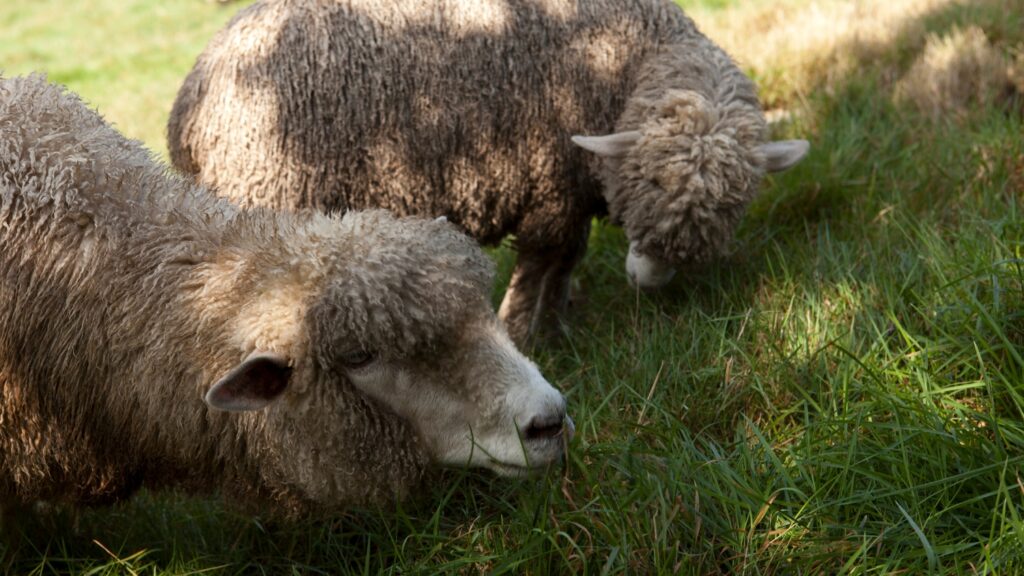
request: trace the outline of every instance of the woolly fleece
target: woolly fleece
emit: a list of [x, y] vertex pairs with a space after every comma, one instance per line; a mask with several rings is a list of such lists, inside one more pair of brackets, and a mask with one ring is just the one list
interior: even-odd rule
[[[0, 504], [48, 500], [101, 504], [125, 497], [141, 486], [177, 486], [196, 491], [217, 491], [251, 507], [272, 503], [272, 512], [325, 514], [353, 503], [386, 502], [406, 494], [422, 480], [431, 456], [409, 423], [355, 389], [338, 368], [340, 353], [371, 349], [390, 361], [431, 366], [458, 382], [459, 365], [447, 360], [471, 334], [466, 327], [496, 323], [487, 300], [494, 267], [474, 243], [449, 224], [419, 219], [398, 220], [382, 211], [346, 214], [343, 218], [253, 210], [246, 213], [159, 166], [139, 143], [123, 138], [76, 97], [37, 77], [0, 79], [0, 357]], [[292, 376], [284, 398], [263, 411], [232, 414], [209, 409], [202, 401], [208, 387], [256, 349], [291, 358]]]
[[[263, 0], [240, 12], [209, 44], [180, 89], [167, 129], [172, 164], [237, 202], [281, 208], [313, 207], [326, 210], [385, 208], [397, 214], [444, 215], [482, 243], [493, 244], [514, 233], [519, 259], [500, 313], [519, 342], [567, 304], [570, 272], [585, 251], [591, 217], [608, 214], [647, 255], [678, 265], [701, 263], [723, 254], [748, 201], [756, 194], [765, 161], [755, 148], [766, 138], [766, 125], [751, 80], [670, 0], [312, 0]], [[644, 136], [627, 158], [603, 161], [572, 144], [569, 136], [640, 130]]]

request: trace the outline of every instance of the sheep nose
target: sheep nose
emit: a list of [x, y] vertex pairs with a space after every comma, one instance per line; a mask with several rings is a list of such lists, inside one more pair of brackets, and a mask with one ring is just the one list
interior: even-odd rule
[[567, 416], [563, 407], [555, 412], [534, 416], [529, 422], [523, 432], [523, 436], [525, 440], [540, 440], [559, 437], [566, 430], [570, 439], [571, 439], [575, 431], [572, 419]]

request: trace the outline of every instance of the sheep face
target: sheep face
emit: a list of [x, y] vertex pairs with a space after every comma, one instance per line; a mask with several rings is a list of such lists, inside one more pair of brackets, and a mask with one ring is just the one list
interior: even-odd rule
[[[572, 434], [572, 421], [566, 417], [565, 399], [544, 379], [535, 365], [518, 352], [500, 325], [487, 299], [493, 280], [493, 264], [471, 240], [442, 219], [433, 221], [406, 220], [392, 233], [379, 221], [363, 229], [359, 246], [345, 243], [346, 271], [335, 273], [330, 295], [331, 310], [323, 313], [322, 342], [334, 342], [324, 354], [333, 357], [324, 366], [339, 369], [347, 382], [409, 423], [433, 460], [446, 465], [486, 466], [500, 473], [513, 474], [546, 466], [561, 457], [564, 443], [563, 433]], [[353, 263], [352, 253], [362, 256]]]
[[385, 405], [412, 425], [434, 461], [445, 465], [486, 467], [504, 475], [519, 475], [544, 468], [561, 458], [564, 444], [574, 431], [572, 420], [566, 416], [566, 401], [544, 378], [535, 365], [518, 352], [500, 325], [487, 313], [480, 313], [465, 322], [453, 341], [425, 349], [422, 355], [399, 359], [376, 358], [361, 352], [356, 353], [361, 366], [344, 368], [346, 377], [356, 388]]
[[596, 137], [573, 137], [575, 143], [605, 158], [604, 173], [606, 198], [611, 219], [623, 226], [630, 243], [626, 266], [630, 281], [642, 288], [657, 288], [668, 282], [679, 266], [703, 263], [723, 254], [746, 207], [756, 194], [761, 178], [766, 171], [780, 171], [795, 165], [807, 152], [809, 145], [803, 140], [764, 143], [765, 121], [759, 109], [743, 99], [715, 106], [698, 92], [687, 90], [669, 90], [662, 98], [651, 103], [645, 120], [638, 130]]
[[[421, 469], [426, 462], [462, 466], [483, 466], [504, 474], [519, 474], [544, 467], [560, 459], [573, 426], [566, 415], [564, 398], [510, 342], [487, 300], [493, 278], [493, 265], [474, 242], [446, 222], [417, 219], [397, 220], [381, 211], [347, 213], [340, 222], [329, 218], [298, 252], [307, 252], [308, 271], [294, 275], [305, 283], [319, 283], [297, 307], [305, 306], [296, 330], [254, 330], [247, 338], [256, 352], [211, 387], [205, 398], [214, 409], [265, 412], [269, 451], [279, 454], [279, 482], [299, 487], [307, 500], [326, 503], [381, 498], [350, 495], [353, 483], [373, 492], [402, 493], [410, 482], [393, 468]], [[293, 341], [274, 350], [263, 350], [264, 334], [295, 334]], [[363, 480], [353, 467], [378, 470]], [[273, 294], [300, 292], [281, 288], [278, 281]]]

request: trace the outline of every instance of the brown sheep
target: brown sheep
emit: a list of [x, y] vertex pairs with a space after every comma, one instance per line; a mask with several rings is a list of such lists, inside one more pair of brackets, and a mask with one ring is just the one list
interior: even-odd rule
[[430, 464], [485, 466], [506, 475], [544, 468], [563, 455], [565, 400], [510, 342], [487, 301], [494, 267], [473, 241], [445, 222], [395, 218], [383, 211], [350, 212], [343, 217], [239, 209], [160, 166], [139, 143], [125, 139], [73, 95], [35, 77], [0, 79], [0, 385], [0, 507], [41, 500], [88, 504], [123, 499], [139, 487], [172, 485], [195, 491], [220, 491], [241, 504], [271, 504], [269, 512], [328, 514], [347, 505], [390, 501], [414, 490]]
[[[807, 141], [766, 143], [767, 128], [752, 81], [669, 0], [262, 0], [240, 12], [209, 44], [179, 91], [167, 129], [172, 164], [237, 202], [281, 208], [313, 207], [330, 210], [384, 208], [402, 215], [446, 216], [482, 243], [492, 244], [513, 233], [519, 258], [499, 314], [519, 342], [567, 306], [570, 272], [585, 252], [591, 218], [606, 214], [623, 226], [630, 241], [629, 275], [640, 286], [653, 287], [669, 280], [675, 267], [705, 262], [723, 253], [746, 206], [755, 195], [763, 173], [793, 166], [807, 152]], [[613, 133], [606, 137], [576, 137], [577, 144], [607, 158], [602, 163], [572, 144], [571, 135]]]

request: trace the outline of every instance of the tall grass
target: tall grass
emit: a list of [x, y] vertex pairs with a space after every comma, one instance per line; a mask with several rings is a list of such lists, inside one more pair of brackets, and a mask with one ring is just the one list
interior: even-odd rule
[[[562, 346], [534, 351], [546, 375], [567, 393], [578, 430], [566, 467], [541, 478], [510, 481], [475, 472], [446, 471], [420, 497], [393, 510], [356, 510], [333, 521], [271, 525], [225, 508], [217, 500], [149, 493], [112, 508], [30, 514], [17, 529], [25, 536], [0, 545], [0, 563], [14, 573], [322, 573], [335, 574], [485, 573], [1024, 574], [1024, 227], [1020, 202], [1024, 187], [1024, 122], [1018, 104], [978, 105], [962, 116], [936, 119], [893, 97], [896, 81], [910, 70], [931, 35], [974, 24], [1011, 60], [1024, 44], [1024, 8], [1011, 2], [908, 1], [916, 11], [894, 23], [870, 59], [842, 41], [828, 49], [853, 63], [840, 78], [788, 58], [748, 64], [756, 78], [769, 80], [769, 100], [793, 113], [774, 127], [779, 138], [810, 134], [814, 151], [799, 168], [773, 179], [748, 212], [731, 258], [676, 279], [666, 290], [650, 295], [629, 291], [622, 271], [626, 244], [620, 229], [598, 224], [579, 274], [572, 329]], [[156, 114], [128, 113], [117, 124], [162, 150], [161, 125], [177, 83], [208, 36], [232, 9], [182, 1], [165, 4], [106, 0], [91, 8], [116, 14], [86, 32], [48, 20], [45, 5], [0, 6], [0, 26], [19, 40], [0, 49], [8, 74], [43, 67], [104, 108], [121, 96], [104, 70], [70, 74], [111, 56], [55, 50], [69, 33], [117, 39], [117, 50], [149, 63], [148, 46], [164, 44], [155, 28], [131, 29], [151, 12], [197, 24], [157, 68], [125, 63], [121, 75], [167, 97]], [[753, 30], [773, 2], [694, 4], [708, 30]], [[786, 0], [778, 10], [844, 10], [842, 2]], [[493, 252], [506, 279], [514, 256], [504, 247]], [[756, 52], [756, 33], [737, 34]], [[879, 14], [901, 13], [896, 0]]]

